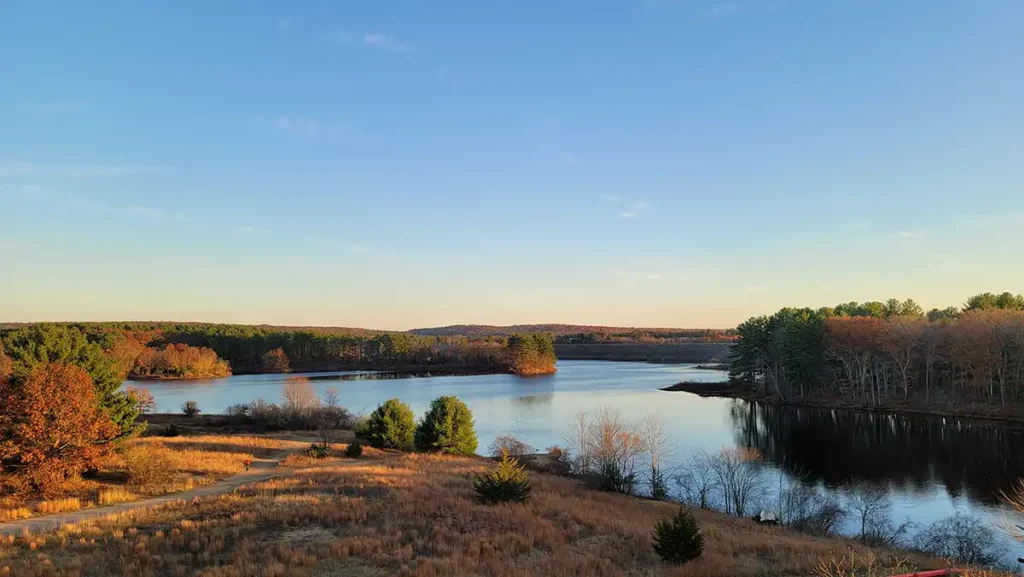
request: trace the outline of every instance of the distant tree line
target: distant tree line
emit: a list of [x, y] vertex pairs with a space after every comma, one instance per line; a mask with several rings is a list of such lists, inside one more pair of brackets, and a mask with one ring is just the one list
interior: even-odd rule
[[546, 334], [557, 344], [596, 343], [635, 343], [672, 344], [698, 342], [728, 342], [734, 340], [735, 333], [734, 329], [696, 329], [615, 327], [580, 325], [546, 324], [497, 326], [485, 325], [456, 325], [432, 328], [412, 329], [409, 333], [424, 336], [465, 336], [472, 339], [489, 338], [502, 338], [524, 334]]
[[1001, 408], [1024, 399], [1024, 296], [1007, 293], [999, 294], [985, 293], [971, 297], [962, 308], [934, 309], [926, 313], [913, 300], [841, 304], [833, 308], [809, 309], [784, 308], [772, 315], [751, 318], [737, 327], [738, 339], [731, 349], [731, 378], [759, 395], [789, 400], [815, 397], [864, 406], [878, 407], [909, 402], [932, 404], [972, 403]]
[[552, 340], [547, 335], [520, 335], [512, 338], [492, 337], [472, 340], [464, 336], [421, 336], [408, 333], [371, 333], [366, 331], [349, 334], [332, 329], [296, 329], [259, 326], [186, 323], [66, 323], [28, 326], [0, 332], [0, 340], [20, 339], [19, 335], [41, 326], [49, 326], [72, 332], [99, 348], [113, 363], [115, 373], [122, 378], [199, 378], [223, 376], [232, 373], [246, 373], [364, 369], [369, 370], [428, 370], [446, 369], [489, 372], [537, 372], [544, 363], [554, 363]]

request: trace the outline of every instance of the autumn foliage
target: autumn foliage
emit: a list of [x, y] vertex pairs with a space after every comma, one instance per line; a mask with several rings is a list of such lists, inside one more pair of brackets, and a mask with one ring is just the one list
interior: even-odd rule
[[552, 340], [547, 336], [539, 334], [509, 336], [507, 347], [511, 356], [511, 371], [520, 375], [534, 375], [554, 373], [555, 369], [556, 356]]
[[48, 496], [58, 494], [67, 480], [94, 466], [111, 451], [110, 443], [121, 431], [100, 408], [91, 378], [83, 369], [73, 365], [52, 363], [35, 369], [18, 385], [8, 381], [0, 385], [0, 461], [8, 491], [21, 492], [30, 491]]
[[229, 364], [218, 357], [212, 349], [201, 347], [194, 347], [180, 343], [168, 345], [161, 349], [146, 348], [137, 358], [130, 376], [137, 379], [158, 378], [214, 378], [228, 376], [232, 373]]
[[817, 397], [876, 407], [902, 403], [942, 404], [949, 406], [980, 406], [1000, 410], [1014, 403], [1024, 402], [1024, 310], [1024, 298], [1007, 293], [998, 296], [987, 293], [970, 298], [963, 310], [952, 308], [925, 313], [912, 301], [839, 305], [833, 309], [784, 309], [769, 317], [755, 317], [739, 326], [740, 339], [732, 350], [732, 377], [761, 394], [787, 399]]
[[5, 353], [2, 342], [0, 342], [0, 382], [6, 381], [11, 375], [13, 367], [12, 361]]
[[262, 356], [262, 371], [271, 373], [278, 372], [286, 372], [290, 371], [290, 361], [283, 349], [280, 347], [269, 351]]

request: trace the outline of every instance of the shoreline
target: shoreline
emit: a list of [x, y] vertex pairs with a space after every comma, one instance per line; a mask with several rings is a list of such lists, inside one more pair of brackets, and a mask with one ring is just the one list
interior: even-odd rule
[[758, 396], [731, 382], [697, 382], [687, 381], [659, 389], [668, 392], [683, 392], [707, 398], [728, 398], [782, 406], [831, 410], [858, 411], [868, 413], [889, 414], [899, 416], [922, 416], [948, 418], [959, 418], [1005, 424], [1024, 425], [1024, 415], [995, 414], [968, 410], [956, 410], [944, 407], [938, 408], [925, 408], [910, 406], [892, 406], [876, 407], [837, 403], [826, 400], [803, 399], [797, 400], [782, 400], [775, 397]]
[[360, 367], [313, 369], [307, 369], [287, 371], [241, 371], [223, 376], [197, 377], [163, 377], [157, 376], [142, 378], [128, 377], [123, 381], [137, 383], [175, 381], [193, 381], [226, 379], [236, 376], [259, 375], [285, 375], [306, 376], [312, 380], [331, 378], [328, 373], [350, 373], [354, 375], [363, 374], [386, 375], [399, 375], [394, 378], [423, 376], [421, 377], [442, 376], [472, 376], [502, 374], [508, 374], [528, 378], [556, 374], [556, 369], [549, 372], [534, 372], [521, 374], [512, 372], [506, 368], [492, 367], [428, 367], [410, 366], [379, 368]]

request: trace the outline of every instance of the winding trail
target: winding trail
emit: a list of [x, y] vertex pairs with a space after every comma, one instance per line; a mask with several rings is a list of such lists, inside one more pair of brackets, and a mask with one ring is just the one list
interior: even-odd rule
[[289, 469], [278, 469], [277, 465], [295, 449], [282, 449], [265, 458], [253, 458], [250, 471], [227, 477], [215, 483], [187, 491], [172, 493], [147, 499], [76, 511], [35, 517], [11, 522], [0, 523], [0, 535], [20, 535], [26, 532], [35, 533], [57, 529], [66, 524], [75, 524], [105, 517], [111, 515], [182, 501], [190, 500], [196, 497], [204, 497], [229, 493], [244, 485], [265, 480], [290, 473]]

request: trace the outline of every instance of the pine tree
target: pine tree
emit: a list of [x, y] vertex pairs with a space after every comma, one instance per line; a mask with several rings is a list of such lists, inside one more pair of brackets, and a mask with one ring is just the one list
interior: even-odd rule
[[527, 472], [524, 467], [519, 464], [517, 460], [509, 456], [504, 450], [497, 469], [488, 473], [477, 476], [474, 481], [474, 488], [480, 495], [482, 500], [489, 503], [512, 502], [521, 503], [528, 499], [531, 489]]
[[692, 516], [682, 507], [676, 515], [659, 523], [655, 529], [653, 536], [653, 550], [666, 561], [672, 563], [681, 564], [697, 558], [703, 553], [703, 540], [696, 522]]

